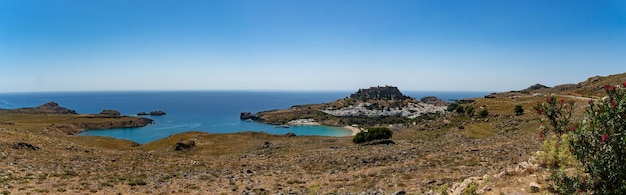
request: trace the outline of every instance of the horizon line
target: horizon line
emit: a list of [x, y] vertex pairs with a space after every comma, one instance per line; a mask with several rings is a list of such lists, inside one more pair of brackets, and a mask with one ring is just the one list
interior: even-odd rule
[[[30, 93], [85, 93], [89, 92], [98, 93], [104, 93], [127, 92], [354, 92], [358, 91], [358, 89], [354, 90], [339, 89], [327, 90], [322, 90], [316, 89], [306, 90], [284, 89], [150, 89], [146, 90], [142, 89], [132, 89], [130, 90], [60, 90], [56, 91], [52, 90], [34, 91], [0, 91], [0, 94], [7, 94]], [[483, 92], [488, 93], [501, 92], [505, 92], [507, 91], [473, 90], [399, 90], [402, 92], [474, 92], [478, 93]], [[363, 89], [365, 88], [358, 88]]]

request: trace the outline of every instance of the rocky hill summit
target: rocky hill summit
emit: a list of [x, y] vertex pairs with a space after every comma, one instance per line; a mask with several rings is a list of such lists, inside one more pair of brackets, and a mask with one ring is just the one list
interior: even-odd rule
[[413, 98], [403, 95], [397, 87], [389, 86], [382, 87], [378, 86], [376, 87], [371, 87], [368, 89], [360, 89], [355, 93], [350, 95], [350, 98], [357, 99], [362, 101], [375, 100], [406, 100], [411, 99]]

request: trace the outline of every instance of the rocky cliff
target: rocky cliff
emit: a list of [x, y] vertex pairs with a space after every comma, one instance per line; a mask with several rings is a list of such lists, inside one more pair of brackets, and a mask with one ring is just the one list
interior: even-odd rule
[[389, 86], [382, 87], [378, 86], [379, 87], [371, 87], [368, 89], [360, 89], [355, 93], [350, 95], [350, 99], [351, 98], [357, 99], [362, 101], [375, 100], [402, 100], [413, 99], [409, 97], [402, 94], [397, 87]]

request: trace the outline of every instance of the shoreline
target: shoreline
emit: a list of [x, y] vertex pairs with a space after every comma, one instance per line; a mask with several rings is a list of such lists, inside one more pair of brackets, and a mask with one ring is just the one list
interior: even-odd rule
[[360, 132], [361, 132], [361, 129], [358, 127], [348, 126], [344, 126], [342, 127], [348, 129], [352, 131], [352, 134], [349, 136], [354, 136]]
[[[296, 121], [291, 121], [287, 123], [287, 125], [294, 126], [326, 126], [319, 123], [320, 122], [315, 122], [310, 120], [300, 121], [302, 120]], [[347, 125], [349, 126], [342, 126], [341, 128], [347, 129], [351, 131], [352, 133], [348, 136], [354, 136], [362, 130], [358, 127], [351, 126]], [[331, 125], [330, 127], [332, 127]]]

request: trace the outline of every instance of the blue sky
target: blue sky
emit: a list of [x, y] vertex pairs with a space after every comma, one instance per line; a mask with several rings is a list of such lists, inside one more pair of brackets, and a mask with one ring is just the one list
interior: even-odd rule
[[379, 85], [394, 85], [404, 90], [471, 91], [505, 91], [525, 88], [535, 83], [550, 85], [578, 82], [595, 75], [606, 75], [626, 72], [626, 1], [554, 1], [550, 0], [500, 1], [465, 0], [459, 1], [412, 0], [407, 1], [329, 0], [261, 0], [243, 1], [227, 0], [107, 1], [59, 0], [1, 0], [0, 8], [0, 92], [47, 91], [186, 90], [354, 90]]

